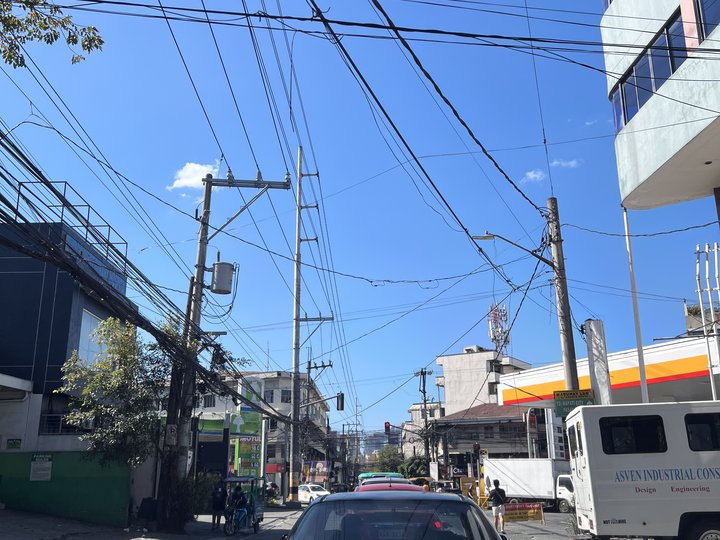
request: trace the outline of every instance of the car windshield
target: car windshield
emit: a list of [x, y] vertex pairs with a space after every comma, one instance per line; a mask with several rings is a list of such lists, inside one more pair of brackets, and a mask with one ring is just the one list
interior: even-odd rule
[[394, 500], [390, 503], [380, 500], [339, 500], [311, 506], [290, 536], [291, 540], [317, 539], [322, 540], [461, 540], [481, 540], [497, 538], [482, 519], [474, 506], [459, 501], [415, 500]]
[[316, 485], [310, 485], [308, 486], [311, 491], [325, 491], [325, 490], [322, 486]]

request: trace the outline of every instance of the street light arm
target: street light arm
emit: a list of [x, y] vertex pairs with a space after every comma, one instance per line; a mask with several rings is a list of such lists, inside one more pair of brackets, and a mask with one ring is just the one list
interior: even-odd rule
[[554, 269], [555, 269], [555, 264], [550, 260], [540, 255], [534, 251], [528, 249], [507, 238], [495, 233], [491, 233], [486, 231], [485, 235], [479, 236], [472, 236], [472, 240], [484, 240], [499, 239], [527, 253], [533, 257], [539, 260]]

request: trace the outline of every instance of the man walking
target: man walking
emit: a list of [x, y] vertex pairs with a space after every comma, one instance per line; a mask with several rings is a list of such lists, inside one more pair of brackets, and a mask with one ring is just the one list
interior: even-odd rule
[[494, 490], [493, 488], [488, 495], [488, 502], [490, 503], [494, 520], [494, 526], [498, 532], [505, 533], [504, 526], [504, 519], [506, 494], [504, 490], [499, 487], [500, 483], [498, 479], [493, 480]]

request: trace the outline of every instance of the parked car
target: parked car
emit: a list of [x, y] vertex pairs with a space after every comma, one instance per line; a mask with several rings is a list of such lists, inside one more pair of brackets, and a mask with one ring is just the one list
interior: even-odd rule
[[283, 536], [283, 540], [318, 540], [390, 539], [397, 540], [419, 538], [426, 540], [507, 540], [504, 536], [497, 533], [480, 508], [468, 498], [460, 495], [441, 493], [425, 493], [401, 490], [386, 491], [370, 491], [332, 494], [316, 500], [299, 518], [288, 535]]
[[298, 486], [298, 499], [301, 504], [308, 504], [313, 502], [316, 498], [331, 494], [323, 486], [316, 484], [303, 484]]
[[347, 492], [353, 490], [346, 484], [339, 483], [335, 483], [330, 486], [330, 492], [333, 493], [340, 493]]

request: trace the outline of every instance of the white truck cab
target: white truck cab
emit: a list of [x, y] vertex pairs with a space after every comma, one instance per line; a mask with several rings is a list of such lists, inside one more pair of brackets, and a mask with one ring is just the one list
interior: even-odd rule
[[630, 537], [693, 540], [714, 540], [720, 537], [720, 402], [701, 402], [638, 404], [578, 407], [566, 419], [578, 527], [597, 538]]

